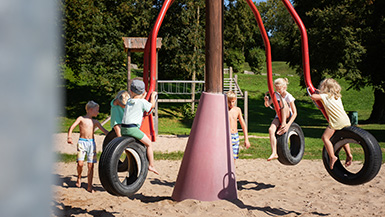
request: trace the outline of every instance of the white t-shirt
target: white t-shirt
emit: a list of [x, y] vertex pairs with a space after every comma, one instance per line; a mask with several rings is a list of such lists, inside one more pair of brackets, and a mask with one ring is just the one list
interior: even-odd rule
[[[295, 101], [295, 98], [288, 92], [286, 92], [286, 96], [284, 97], [282, 97], [287, 103], [291, 115], [293, 114], [292, 109], [290, 105], [291, 102]], [[276, 92], [275, 91], [275, 95], [278, 101], [280, 101], [281, 100], [281, 96]], [[276, 117], [278, 117], [277, 114]]]
[[344, 109], [341, 99], [342, 98], [338, 98], [337, 100], [333, 97], [329, 98], [327, 94], [320, 94], [322, 100], [321, 100], [329, 119], [329, 124], [332, 129], [339, 130], [343, 128], [351, 125], [350, 120]]
[[144, 99], [129, 99], [127, 103], [125, 108], [123, 117], [122, 124], [135, 124], [139, 126], [140, 127], [142, 122], [143, 116], [143, 112], [148, 112], [151, 110], [152, 104], [146, 100]]

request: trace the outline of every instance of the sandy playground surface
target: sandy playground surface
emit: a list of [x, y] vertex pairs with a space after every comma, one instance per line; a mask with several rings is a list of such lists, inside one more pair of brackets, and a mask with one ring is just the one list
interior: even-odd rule
[[[223, 200], [208, 202], [193, 200], [185, 200], [181, 202], [172, 201], [171, 197], [178, 173], [181, 161], [170, 161], [166, 160], [156, 161], [156, 167], [161, 174], [157, 175], [149, 173], [143, 187], [134, 195], [130, 197], [120, 197], [114, 196], [105, 191], [100, 183], [98, 172], [98, 164], [95, 164], [94, 183], [95, 193], [86, 192], [87, 168], [83, 169], [82, 188], [76, 188], [76, 163], [56, 163], [52, 171], [57, 180], [53, 185], [52, 216], [99, 216], [103, 217], [152, 216], [218, 216], [222, 217], [229, 216], [385, 216], [385, 173], [383, 167], [378, 174], [371, 182], [357, 186], [349, 186], [341, 184], [330, 177], [320, 160], [312, 161], [303, 159], [297, 166], [286, 166], [281, 164], [276, 160], [268, 163], [264, 158], [254, 160], [236, 160], [235, 169], [238, 191], [238, 199], [231, 201]], [[154, 151], [170, 152], [179, 150], [184, 151], [188, 138], [184, 137], [168, 136], [157, 136], [157, 141], [154, 145]], [[76, 145], [67, 145], [66, 140], [66, 134], [55, 134], [54, 138], [55, 142], [55, 151], [66, 153], [76, 153]], [[104, 136], [96, 136], [97, 150], [101, 150], [101, 146]], [[79, 134], [73, 134], [73, 141], [77, 140]], [[353, 162], [352, 167], [358, 166], [359, 162]]]

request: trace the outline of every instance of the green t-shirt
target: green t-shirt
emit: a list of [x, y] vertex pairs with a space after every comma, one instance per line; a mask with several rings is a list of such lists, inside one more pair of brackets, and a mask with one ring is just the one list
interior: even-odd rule
[[122, 122], [123, 117], [124, 113], [124, 109], [121, 106], [113, 104], [114, 100], [112, 100], [110, 104], [111, 105], [111, 109], [110, 113], [111, 117], [110, 124], [112, 129], [115, 125], [123, 123]]

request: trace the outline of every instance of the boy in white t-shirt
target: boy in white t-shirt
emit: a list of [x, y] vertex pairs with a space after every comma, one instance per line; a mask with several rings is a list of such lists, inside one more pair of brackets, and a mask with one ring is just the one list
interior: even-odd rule
[[159, 174], [154, 165], [154, 159], [151, 140], [140, 130], [144, 112], [148, 112], [155, 107], [155, 97], [158, 92], [152, 92], [150, 102], [144, 99], [146, 95], [144, 82], [140, 80], [133, 80], [130, 87], [130, 94], [131, 98], [127, 102], [124, 112], [121, 128], [121, 132], [123, 136], [129, 136], [133, 137], [137, 139], [144, 144], [147, 148], [147, 155], [149, 162], [149, 166], [148, 170], [155, 173], [155, 174]]
[[[333, 169], [334, 164], [338, 158], [334, 154], [334, 150], [333, 145], [330, 140], [333, 135], [335, 131], [351, 125], [349, 118], [346, 113], [343, 106], [341, 99], [341, 87], [336, 80], [331, 78], [327, 78], [320, 82], [320, 89], [318, 94], [312, 94], [311, 99], [315, 101], [321, 101], [323, 105], [327, 115], [329, 119], [329, 126], [325, 130], [322, 136], [322, 139], [329, 156], [330, 161], [329, 162], [330, 169]], [[353, 157], [350, 150], [350, 145], [346, 144], [344, 147], [347, 156], [345, 166], [351, 165]]]

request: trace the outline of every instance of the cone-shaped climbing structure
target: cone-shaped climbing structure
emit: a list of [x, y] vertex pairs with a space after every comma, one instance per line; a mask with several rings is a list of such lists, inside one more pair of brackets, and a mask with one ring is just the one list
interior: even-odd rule
[[181, 201], [187, 199], [194, 199], [204, 201], [210, 201], [226, 199], [236, 199], [237, 195], [236, 182], [234, 170], [234, 162], [232, 154], [227, 103], [225, 94], [217, 94], [204, 92], [201, 97], [197, 112], [194, 121], [186, 148], [172, 196], [172, 200]]

